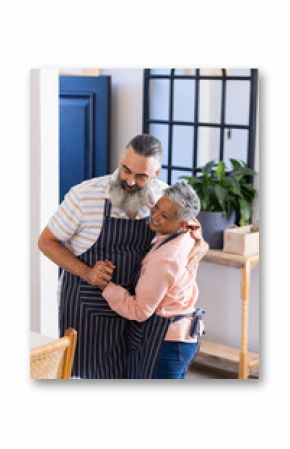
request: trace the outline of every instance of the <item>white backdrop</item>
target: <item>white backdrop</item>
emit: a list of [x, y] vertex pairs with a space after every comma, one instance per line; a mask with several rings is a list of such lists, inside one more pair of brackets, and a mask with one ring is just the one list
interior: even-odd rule
[[[90, 445], [109, 447], [144, 448], [160, 446], [168, 448], [195, 446], [206, 448], [228, 448], [263, 447], [267, 444], [283, 447], [288, 439], [288, 414], [284, 411], [289, 401], [289, 381], [288, 332], [289, 323], [288, 265], [282, 255], [288, 251], [288, 239], [282, 231], [287, 225], [287, 193], [289, 189], [287, 171], [289, 160], [288, 142], [289, 68], [288, 48], [289, 32], [286, 2], [261, 4], [246, 0], [239, 6], [230, 1], [212, 2], [207, 1], [193, 5], [190, 1], [180, 0], [176, 8], [168, 8], [148, 0], [142, 9], [139, 2], [105, 2], [98, 6], [96, 15], [91, 12], [97, 3], [85, 0], [78, 4], [66, 1], [45, 3], [29, 0], [16, 4], [11, 2], [1, 6], [0, 29], [2, 48], [1, 133], [2, 167], [1, 174], [2, 212], [1, 229], [2, 243], [1, 334], [2, 350], [1, 391], [2, 417], [1, 446], [26, 446], [45, 449], [65, 445], [73, 449]], [[103, 382], [33, 383], [28, 380], [29, 252], [29, 68], [37, 66], [65, 65], [96, 66], [140, 66], [167, 65], [173, 58], [182, 67], [190, 60], [197, 66], [257, 66], [263, 71], [260, 123], [261, 127], [260, 146], [264, 154], [259, 168], [264, 177], [261, 183], [262, 212], [262, 292], [263, 304], [262, 323], [262, 379], [256, 382], [217, 381], [194, 384], [170, 382], [159, 383]]]

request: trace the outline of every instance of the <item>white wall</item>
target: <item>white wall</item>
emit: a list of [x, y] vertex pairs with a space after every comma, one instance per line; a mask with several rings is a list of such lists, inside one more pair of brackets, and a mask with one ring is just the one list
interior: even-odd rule
[[111, 76], [111, 145], [110, 170], [113, 171], [118, 165], [120, 155], [122, 150], [133, 136], [142, 133], [142, 109], [143, 87], [143, 69], [112, 69], [101, 69], [101, 75], [107, 75]]
[[30, 246], [30, 328], [35, 331], [40, 331], [40, 253], [36, 250], [35, 243], [40, 227], [40, 155], [39, 151], [41, 143], [40, 134], [40, 110], [41, 106], [40, 87], [40, 74], [38, 70], [31, 70], [30, 83], [30, 164], [30, 233], [31, 237]]
[[[240, 343], [241, 325], [240, 275], [239, 269], [214, 264], [207, 262], [201, 262], [199, 269], [197, 279], [200, 291], [199, 300], [199, 305], [205, 309], [206, 338], [219, 342], [239, 347]], [[252, 272], [251, 281], [249, 311], [248, 342], [250, 351], [259, 352], [259, 269], [255, 268]]]
[[31, 308], [31, 330], [39, 331], [48, 336], [58, 336], [58, 331], [56, 294], [58, 278], [58, 269], [52, 262], [40, 253], [37, 247], [37, 241], [41, 231], [46, 225], [49, 219], [56, 209], [58, 204], [59, 181], [58, 156], [58, 69], [32, 69], [31, 74], [31, 174], [30, 178], [31, 190]]

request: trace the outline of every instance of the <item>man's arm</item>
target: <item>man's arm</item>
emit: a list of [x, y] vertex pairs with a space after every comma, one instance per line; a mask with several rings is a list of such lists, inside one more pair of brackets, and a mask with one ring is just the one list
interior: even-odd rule
[[41, 252], [60, 267], [69, 272], [80, 277], [90, 284], [95, 285], [101, 289], [103, 289], [107, 283], [111, 279], [114, 265], [107, 261], [98, 261], [94, 267], [91, 267], [81, 261], [53, 235], [47, 226], [41, 234], [38, 241], [38, 246]]

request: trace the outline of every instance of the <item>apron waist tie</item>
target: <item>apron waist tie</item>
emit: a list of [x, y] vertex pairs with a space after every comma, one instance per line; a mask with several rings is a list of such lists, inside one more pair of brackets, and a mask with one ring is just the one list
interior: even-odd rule
[[204, 313], [205, 313], [203, 309], [199, 308], [197, 308], [194, 312], [190, 312], [186, 314], [176, 316], [171, 318], [171, 323], [177, 322], [178, 321], [186, 317], [192, 317], [192, 321], [190, 329], [190, 336], [194, 338], [195, 337], [199, 338], [200, 336], [200, 322], [202, 319]]

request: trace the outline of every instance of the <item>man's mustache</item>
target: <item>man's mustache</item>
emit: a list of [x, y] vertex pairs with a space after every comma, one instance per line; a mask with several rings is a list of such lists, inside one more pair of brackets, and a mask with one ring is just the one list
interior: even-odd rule
[[125, 189], [131, 192], [132, 193], [138, 192], [139, 191], [143, 189], [139, 187], [136, 184], [132, 186], [130, 186], [125, 182], [127, 181], [120, 180], [121, 187], [125, 190]]

